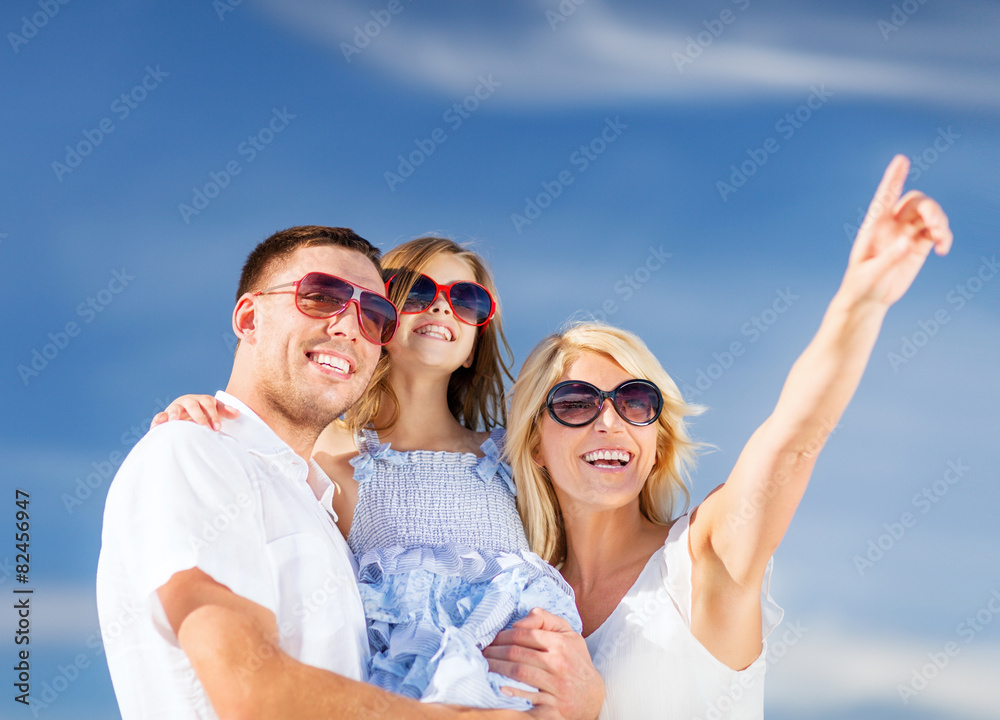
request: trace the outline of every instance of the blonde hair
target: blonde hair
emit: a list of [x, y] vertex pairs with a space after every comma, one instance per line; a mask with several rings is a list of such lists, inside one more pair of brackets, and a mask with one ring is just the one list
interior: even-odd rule
[[[389, 299], [400, 309], [417, 278], [436, 256], [446, 254], [461, 259], [469, 265], [477, 282], [487, 288], [496, 303], [496, 310], [490, 322], [478, 331], [472, 365], [468, 368], [460, 367], [452, 373], [447, 391], [449, 409], [462, 424], [475, 431], [506, 425], [506, 404], [504, 398], [504, 378], [513, 379], [510, 370], [513, 360], [512, 352], [503, 332], [501, 307], [492, 275], [484, 260], [478, 254], [447, 238], [428, 236], [408, 241], [387, 252], [382, 258], [383, 278], [387, 281], [394, 275], [400, 275], [402, 281], [394, 284]], [[398, 418], [398, 400], [389, 382], [389, 358], [384, 349], [366, 393], [345, 415], [344, 424], [352, 431], [373, 424], [382, 409], [388, 407], [390, 411], [383, 425], [374, 429], [382, 432], [391, 430]]]
[[533, 454], [541, 444], [538, 426], [549, 390], [576, 359], [585, 353], [594, 353], [608, 357], [633, 377], [651, 381], [659, 387], [665, 402], [656, 424], [656, 455], [653, 467], [639, 495], [639, 507], [643, 516], [654, 523], [666, 525], [672, 521], [677, 497], [683, 495], [685, 512], [690, 500], [687, 484], [689, 471], [694, 465], [698, 444], [689, 437], [684, 417], [702, 413], [702, 407], [685, 403], [675, 383], [640, 338], [633, 333], [598, 322], [580, 322], [542, 340], [527, 358], [512, 389], [505, 452], [512, 469], [517, 489], [517, 505], [531, 549], [549, 563], [558, 564], [565, 559], [566, 547], [563, 517], [548, 472], [533, 461]]

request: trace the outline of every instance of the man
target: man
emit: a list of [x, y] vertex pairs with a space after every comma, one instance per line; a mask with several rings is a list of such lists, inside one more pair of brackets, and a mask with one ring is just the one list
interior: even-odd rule
[[[123, 718], [356, 718], [519, 717], [508, 711], [463, 710], [414, 702], [364, 684], [368, 655], [364, 616], [355, 583], [356, 564], [333, 521], [332, 483], [309, 457], [319, 432], [364, 393], [395, 320], [395, 309], [385, 300], [377, 249], [348, 229], [307, 226], [277, 232], [252, 251], [243, 270], [232, 324], [239, 340], [229, 385], [218, 397], [241, 411], [238, 418], [222, 420], [221, 433], [190, 423], [167, 423], [154, 429], [129, 453], [108, 493], [97, 587], [98, 607], [108, 661]], [[531, 712], [546, 717], [595, 717], [601, 700], [586, 686], [601, 683], [584, 652], [569, 642], [558, 663], [567, 670], [561, 690]], [[543, 619], [540, 631], [552, 631]]]

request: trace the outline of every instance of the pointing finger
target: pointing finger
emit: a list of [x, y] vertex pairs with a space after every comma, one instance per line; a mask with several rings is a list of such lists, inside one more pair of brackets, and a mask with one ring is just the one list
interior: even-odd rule
[[868, 211], [869, 217], [879, 217], [892, 212], [897, 201], [900, 197], [910, 166], [909, 159], [905, 156], [900, 154], [895, 156], [889, 164], [884, 173], [883, 177], [878, 186]]

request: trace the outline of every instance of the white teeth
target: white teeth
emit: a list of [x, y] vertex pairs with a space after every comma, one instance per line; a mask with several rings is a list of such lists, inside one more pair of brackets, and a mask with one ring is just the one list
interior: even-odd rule
[[317, 353], [310, 356], [313, 361], [317, 363], [331, 368], [343, 373], [350, 373], [350, 365], [348, 361], [342, 358], [325, 354], [319, 354]]
[[594, 463], [602, 461], [618, 461], [623, 465], [628, 463], [631, 458], [631, 453], [621, 450], [599, 450], [597, 451], [592, 451], [583, 455], [583, 461], [590, 463]]
[[439, 338], [450, 342], [453, 338], [451, 330], [445, 326], [435, 325], [425, 325], [414, 331], [415, 333], [427, 336]]

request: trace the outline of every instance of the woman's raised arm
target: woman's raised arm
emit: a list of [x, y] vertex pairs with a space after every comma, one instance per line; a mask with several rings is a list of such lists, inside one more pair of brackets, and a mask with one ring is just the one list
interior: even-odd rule
[[691, 531], [691, 552], [697, 566], [701, 561], [703, 576], [710, 586], [733, 584], [737, 588], [745, 588], [747, 597], [758, 597], [766, 565], [784, 535], [808, 483], [816, 458], [857, 388], [889, 307], [908, 290], [932, 248], [941, 256], [947, 253], [953, 241], [947, 218], [937, 202], [914, 190], [900, 197], [909, 168], [908, 158], [896, 155], [887, 168], [853, 246], [843, 281], [827, 310], [817, 334], [792, 367], [773, 412], [749, 439], [726, 483], [706, 499], [697, 512]]

